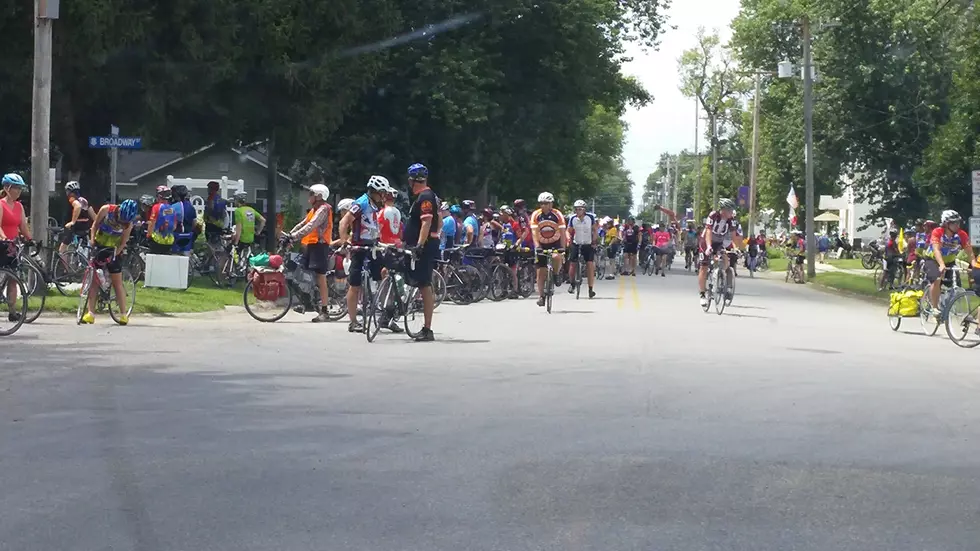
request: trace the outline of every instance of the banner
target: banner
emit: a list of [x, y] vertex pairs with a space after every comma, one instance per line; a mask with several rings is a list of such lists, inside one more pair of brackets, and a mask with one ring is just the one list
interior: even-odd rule
[[740, 186], [738, 190], [736, 202], [737, 206], [742, 209], [747, 209], [750, 207], [749, 194], [750, 190], [749, 186]]

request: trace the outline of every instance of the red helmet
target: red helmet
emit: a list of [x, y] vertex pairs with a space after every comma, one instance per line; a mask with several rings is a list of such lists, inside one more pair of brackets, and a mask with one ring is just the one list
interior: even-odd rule
[[270, 255], [269, 260], [269, 264], [270, 268], [274, 269], [278, 269], [282, 266], [283, 262], [282, 256], [278, 255]]
[[514, 207], [519, 209], [525, 206], [526, 202], [522, 199], [518, 199], [513, 202]]
[[483, 210], [483, 215], [487, 217], [493, 217], [494, 213], [494, 209], [488, 207]]

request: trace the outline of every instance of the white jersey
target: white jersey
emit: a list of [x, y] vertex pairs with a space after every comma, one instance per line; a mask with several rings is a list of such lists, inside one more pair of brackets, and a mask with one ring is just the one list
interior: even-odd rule
[[587, 213], [581, 218], [577, 215], [570, 217], [567, 222], [569, 226], [573, 231], [572, 243], [578, 245], [592, 244], [593, 227], [597, 224], [594, 217], [591, 213]]

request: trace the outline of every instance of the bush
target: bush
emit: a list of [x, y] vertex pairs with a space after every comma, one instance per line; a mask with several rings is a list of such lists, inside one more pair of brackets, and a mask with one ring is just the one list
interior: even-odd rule
[[785, 254], [782, 248], [775, 246], [769, 246], [766, 251], [768, 259], [772, 260], [783, 259], [785, 258]]

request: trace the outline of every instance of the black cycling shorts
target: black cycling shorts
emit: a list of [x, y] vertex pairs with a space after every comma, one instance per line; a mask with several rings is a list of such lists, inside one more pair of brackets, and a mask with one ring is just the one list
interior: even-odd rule
[[607, 258], [611, 259], [615, 259], [619, 252], [620, 245], [617, 242], [608, 246], [606, 252]]
[[419, 288], [431, 287], [432, 273], [440, 253], [439, 246], [439, 240], [436, 238], [429, 238], [423, 246], [420, 254], [415, 260], [415, 264], [414, 269], [410, 273], [409, 283]]
[[319, 275], [325, 275], [332, 267], [330, 263], [331, 251], [329, 244], [323, 243], [307, 244], [303, 258], [305, 268]]
[[87, 243], [91, 227], [91, 221], [78, 221], [69, 229], [64, 229], [59, 236], [59, 243], [66, 245], [70, 245], [77, 236], [80, 241]]
[[548, 264], [552, 257], [552, 255], [537, 254], [544, 250], [552, 249], [557, 252], [561, 250], [559, 243], [555, 243], [553, 244], [543, 244], [541, 248], [536, 251], [536, 259], [535, 264], [537, 268], [546, 268]]
[[637, 254], [639, 245], [638, 242], [629, 243], [631, 242], [625, 242], [623, 246], [623, 250], [625, 254]]
[[569, 262], [577, 262], [580, 251], [585, 262], [594, 262], [595, 256], [595, 249], [593, 245], [589, 244], [572, 244], [571, 251], [569, 257]]
[[[367, 250], [353, 250], [350, 255], [350, 272], [348, 276], [348, 280], [351, 287], [360, 287], [362, 283], [362, 275], [363, 265], [368, 254]], [[384, 260], [380, 254], [370, 260], [370, 276], [373, 281], [378, 282], [382, 280], [382, 269], [384, 266]]]
[[93, 258], [99, 260], [105, 258], [112, 258], [112, 260], [104, 264], [104, 267], [109, 274], [118, 274], [122, 272], [121, 264], [119, 258], [115, 256], [115, 247], [110, 247], [96, 246], [92, 252]]

